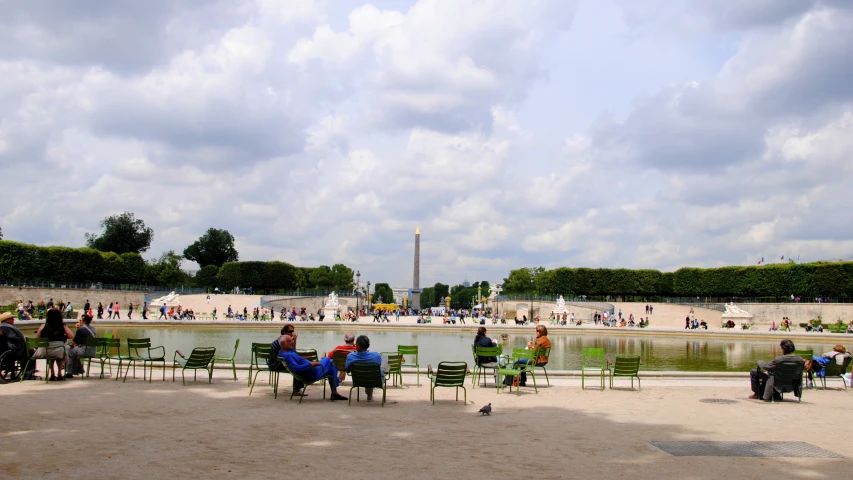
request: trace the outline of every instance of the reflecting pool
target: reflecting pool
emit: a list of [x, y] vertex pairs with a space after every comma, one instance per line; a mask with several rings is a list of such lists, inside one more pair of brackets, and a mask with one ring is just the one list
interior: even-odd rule
[[[741, 340], [671, 337], [595, 335], [587, 333], [576, 335], [548, 335], [553, 345], [548, 368], [556, 370], [576, 370], [580, 368], [583, 347], [603, 347], [609, 356], [621, 353], [637, 354], [642, 357], [644, 371], [684, 371], [741, 372], [750, 370], [758, 359], [770, 360], [781, 353], [778, 340]], [[268, 329], [252, 328], [129, 328], [100, 327], [99, 334], [111, 333], [118, 338], [150, 338], [153, 345], [163, 345], [169, 359], [177, 348], [187, 354], [196, 346], [216, 346], [218, 355], [231, 355], [235, 339], [241, 338], [236, 362], [246, 364], [250, 362], [250, 346], [252, 342], [270, 343], [278, 336], [280, 327], [272, 327]], [[471, 347], [474, 336], [473, 332], [389, 330], [377, 330], [353, 331], [369, 335], [371, 342], [371, 350], [380, 352], [396, 350], [397, 345], [418, 345], [421, 351], [419, 362], [422, 367], [442, 361], [463, 360], [472, 363]], [[320, 355], [343, 343], [343, 330], [327, 330], [300, 329], [297, 323], [298, 348], [315, 348]], [[512, 348], [524, 348], [527, 342], [535, 338], [534, 333], [509, 331], [509, 341], [503, 344], [505, 351]], [[796, 343], [799, 350], [813, 348], [817, 354], [832, 350], [828, 342], [801, 342]], [[499, 340], [499, 333], [494, 333], [493, 339]]]

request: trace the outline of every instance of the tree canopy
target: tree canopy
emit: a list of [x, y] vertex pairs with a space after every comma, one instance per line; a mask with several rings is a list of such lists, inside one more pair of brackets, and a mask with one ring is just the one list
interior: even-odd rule
[[100, 236], [93, 233], [85, 233], [87, 247], [106, 252], [114, 252], [119, 254], [128, 253], [141, 253], [148, 250], [153, 239], [153, 229], [146, 227], [143, 220], [135, 218], [134, 214], [129, 212], [107, 217], [99, 223], [103, 230]]
[[234, 237], [226, 230], [222, 230], [213, 228], [209, 228], [206, 233], [193, 243], [184, 249], [183, 255], [186, 259], [197, 262], [200, 267], [212, 265], [220, 268], [224, 263], [238, 261], [238, 253], [234, 245]]
[[388, 283], [376, 283], [373, 295], [373, 303], [394, 303], [395, 301], [393, 291]]

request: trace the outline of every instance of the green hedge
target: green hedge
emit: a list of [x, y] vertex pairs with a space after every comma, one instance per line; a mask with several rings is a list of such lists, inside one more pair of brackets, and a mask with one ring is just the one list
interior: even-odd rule
[[245, 288], [252, 287], [254, 292], [259, 293], [280, 290], [295, 290], [297, 286], [297, 281], [301, 274], [299, 268], [287, 263], [276, 261], [269, 262], [251, 261], [244, 262], [226, 262], [219, 270], [217, 277], [219, 287], [228, 290], [236, 287]]
[[768, 299], [787, 299], [791, 294], [804, 298], [826, 297], [833, 298], [853, 298], [853, 262], [838, 262], [836, 263], [784, 264], [745, 267], [737, 266], [704, 269], [691, 267], [682, 268], [673, 272], [662, 272], [655, 270], [602, 269], [561, 267], [540, 273], [535, 280], [537, 291], [504, 291], [508, 294], [585, 295], [591, 297], [614, 296], [630, 297], [679, 296], [757, 297]]
[[10, 241], [0, 241], [0, 278], [10, 280], [44, 281], [55, 280], [74, 282], [90, 282], [138, 284], [144, 279], [146, 264], [143, 258], [137, 253], [126, 253], [121, 255], [111, 252], [101, 252], [90, 248], [43, 247]]

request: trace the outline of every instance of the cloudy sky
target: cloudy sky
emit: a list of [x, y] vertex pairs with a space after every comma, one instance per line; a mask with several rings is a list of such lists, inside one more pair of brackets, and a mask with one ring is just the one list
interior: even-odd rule
[[44, 245], [83, 246], [85, 232], [97, 232], [102, 218], [128, 210], [155, 230], [150, 258], [170, 249], [181, 251], [210, 227], [228, 229], [236, 238], [241, 260], [280, 260], [303, 266], [343, 263], [362, 272], [362, 279], [405, 287], [411, 284], [414, 230], [421, 228], [421, 284], [501, 279], [513, 268], [528, 266], [648, 267], [669, 270], [685, 266], [747, 265], [799, 256], [803, 261], [853, 258], [853, 2], [842, 0], [720, 0], [460, 1], [242, 0], [61, 1], [0, 2], [0, 175], [7, 190], [0, 203], [0, 226], [6, 239]]

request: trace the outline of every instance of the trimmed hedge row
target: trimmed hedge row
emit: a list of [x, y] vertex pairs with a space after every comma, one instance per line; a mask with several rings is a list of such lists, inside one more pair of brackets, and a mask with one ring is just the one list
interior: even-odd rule
[[143, 284], [146, 278], [146, 263], [138, 253], [117, 254], [113, 252], [101, 252], [90, 248], [51, 247], [42, 247], [10, 241], [0, 241], [0, 278], [15, 280], [31, 280], [35, 281], [60, 280], [74, 282], [91, 282], [137, 284]]
[[[786, 298], [793, 294], [798, 297], [809, 298], [821, 297], [848, 298], [853, 297], [853, 262], [836, 262], [838, 263], [780, 264], [760, 266], [736, 266], [717, 268], [682, 268], [674, 272], [662, 272], [654, 270], [600, 269], [562, 267], [542, 272], [536, 280], [538, 293], [554, 295], [564, 294], [595, 296], [683, 296], [752, 297]], [[510, 293], [534, 293], [530, 292], [505, 292]]]
[[284, 262], [276, 261], [267, 262], [255, 261], [245, 261], [241, 262], [227, 262], [220, 268], [216, 278], [219, 287], [229, 290], [235, 287], [247, 288], [251, 286], [256, 293], [268, 292], [278, 290], [296, 290], [298, 281], [303, 272], [300, 268]]

